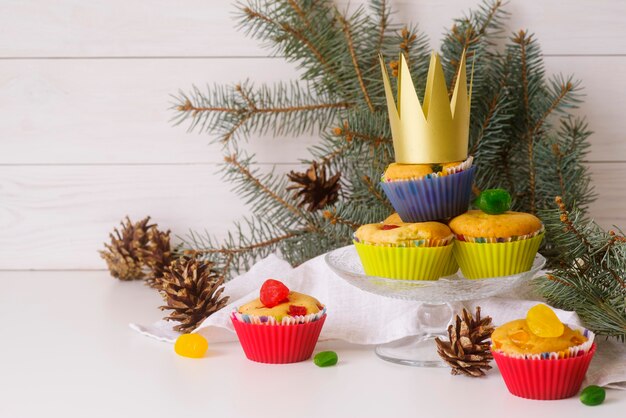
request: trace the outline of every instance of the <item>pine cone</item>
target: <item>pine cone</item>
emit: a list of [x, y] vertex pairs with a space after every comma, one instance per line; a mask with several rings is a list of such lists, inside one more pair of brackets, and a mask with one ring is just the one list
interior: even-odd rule
[[170, 230], [163, 232], [159, 230], [156, 225], [148, 231], [148, 242], [145, 249], [143, 249], [142, 253], [145, 264], [151, 269], [151, 275], [145, 279], [147, 285], [156, 289], [160, 289], [162, 276], [165, 270], [176, 258], [174, 252], [171, 247], [170, 240]]
[[294, 197], [300, 200], [297, 207], [301, 207], [308, 204], [307, 210], [313, 212], [333, 203], [338, 200], [339, 191], [341, 186], [339, 182], [342, 173], [337, 173], [328, 180], [327, 177], [326, 168], [318, 166], [317, 162], [313, 161], [310, 168], [304, 173], [299, 173], [292, 171], [287, 175], [290, 180], [297, 184], [287, 187], [287, 190], [296, 190]]
[[480, 318], [480, 307], [476, 307], [475, 319], [464, 309], [461, 317], [457, 315], [455, 322], [448, 327], [448, 333], [450, 341], [443, 341], [438, 338], [435, 339], [438, 353], [445, 362], [452, 367], [451, 374], [455, 375], [462, 374], [473, 377], [485, 376], [485, 371], [492, 368], [489, 364], [493, 357], [490, 351], [490, 343], [485, 340], [489, 340], [494, 328], [491, 317]]
[[127, 216], [126, 223], [121, 222], [122, 227], [120, 232], [116, 227], [113, 232], [109, 235], [111, 240], [110, 244], [105, 243], [106, 250], [100, 251], [100, 255], [106, 262], [111, 275], [121, 280], [132, 280], [145, 278], [146, 272], [146, 268], [143, 257], [149, 241], [148, 232], [154, 225], [148, 225], [150, 217], [144, 219], [133, 224]]
[[161, 306], [160, 310], [172, 310], [169, 316], [163, 319], [170, 321], [176, 321], [180, 323], [173, 328], [177, 331], [187, 333], [192, 331], [206, 318], [226, 305], [228, 301], [228, 296], [222, 297], [224, 278], [214, 267], [214, 263], [201, 261], [195, 258], [182, 257], [171, 263], [169, 267], [164, 270], [162, 278], [160, 291], [166, 302], [166, 306]]

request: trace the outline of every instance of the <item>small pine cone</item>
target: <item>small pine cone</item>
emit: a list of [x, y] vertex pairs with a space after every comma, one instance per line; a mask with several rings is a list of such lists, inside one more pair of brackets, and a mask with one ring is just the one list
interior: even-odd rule
[[331, 177], [327, 178], [326, 168], [318, 166], [317, 162], [313, 161], [311, 165], [304, 174], [292, 171], [287, 176], [294, 184], [288, 187], [287, 190], [295, 190], [294, 197], [299, 200], [298, 207], [302, 207], [306, 205], [308, 211], [313, 212], [323, 208], [336, 202], [339, 196], [341, 173], [337, 173]]
[[156, 225], [148, 231], [148, 242], [142, 254], [146, 265], [150, 268], [152, 274], [145, 278], [147, 285], [158, 290], [161, 285], [161, 279], [165, 270], [176, 258], [175, 254], [171, 247], [170, 238], [170, 230], [163, 232], [159, 230]]
[[485, 371], [492, 368], [489, 364], [493, 357], [490, 351], [490, 342], [488, 342], [494, 329], [491, 317], [481, 318], [480, 307], [476, 307], [475, 318], [463, 308], [462, 317], [457, 315], [454, 324], [451, 324], [448, 328], [449, 341], [443, 341], [438, 338], [435, 339], [438, 353], [443, 360], [452, 368], [451, 374], [455, 375], [462, 374], [473, 377], [480, 377], [485, 375]]
[[106, 262], [111, 275], [121, 280], [132, 280], [145, 278], [146, 272], [146, 267], [143, 257], [149, 239], [148, 232], [153, 226], [148, 224], [150, 217], [144, 219], [133, 224], [127, 216], [125, 222], [121, 222], [121, 230], [115, 228], [113, 233], [109, 234], [111, 240], [110, 244], [104, 243], [106, 250], [100, 251], [100, 255]]
[[162, 278], [160, 291], [167, 305], [159, 307], [163, 310], [171, 310], [169, 316], [164, 320], [180, 322], [174, 328], [177, 332], [188, 333], [194, 330], [205, 319], [223, 307], [228, 303], [228, 296], [222, 296], [224, 279], [220, 272], [213, 268], [215, 264], [192, 258], [182, 257], [171, 263], [169, 267], [164, 270]]

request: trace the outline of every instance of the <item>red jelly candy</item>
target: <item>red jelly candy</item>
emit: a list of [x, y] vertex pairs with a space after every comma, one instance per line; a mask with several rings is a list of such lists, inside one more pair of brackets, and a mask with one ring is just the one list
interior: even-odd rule
[[384, 230], [388, 230], [395, 229], [401, 227], [398, 225], [388, 224], [384, 224], [381, 229]]
[[279, 304], [287, 299], [289, 293], [289, 289], [281, 282], [273, 279], [267, 279], [263, 284], [260, 290], [260, 299], [265, 307], [271, 308]]
[[307, 314], [307, 310], [305, 306], [290, 305], [287, 314], [290, 316], [303, 316]]

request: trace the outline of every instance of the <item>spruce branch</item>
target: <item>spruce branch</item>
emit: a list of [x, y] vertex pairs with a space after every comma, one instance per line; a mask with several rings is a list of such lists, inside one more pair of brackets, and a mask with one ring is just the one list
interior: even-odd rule
[[372, 180], [369, 176], [365, 175], [361, 177], [363, 181], [371, 195], [375, 197], [378, 201], [391, 211], [393, 211], [393, 207], [387, 198], [382, 195], [380, 189], [376, 187]]
[[329, 1], [309, 2], [299, 2], [297, 7], [293, 7], [294, 2], [282, 0], [251, 0], [237, 5], [240, 12], [238, 18], [240, 27], [248, 34], [262, 41], [264, 46], [273, 50], [276, 55], [285, 55], [289, 61], [297, 61], [304, 70], [303, 79], [310, 81], [319, 88], [333, 84], [340, 92], [343, 87], [340, 69], [332, 56], [337, 46], [336, 37], [340, 34], [336, 26], [334, 16], [334, 7]]
[[323, 213], [324, 218], [328, 220], [328, 222], [332, 225], [340, 224], [345, 225], [355, 230], [361, 225], [344, 218], [337, 214], [336, 210], [325, 210]]
[[262, 85], [256, 89], [253, 84], [246, 82], [229, 87], [215, 87], [204, 92], [195, 87], [190, 94], [180, 93], [175, 99], [174, 109], [178, 112], [174, 119], [176, 125], [191, 120], [189, 130], [199, 129], [200, 131], [217, 132], [222, 143], [229, 143], [237, 133], [246, 138], [252, 133], [262, 134], [270, 132], [274, 135], [297, 135], [308, 131], [323, 130], [334, 119], [337, 112], [351, 107], [350, 103], [336, 100], [324, 94], [314, 96], [310, 91], [310, 86], [293, 82], [288, 84], [282, 83], [272, 86]]
[[[374, 1], [370, 4], [375, 14], [378, 18], [377, 25], [378, 23], [378, 37], [375, 44], [374, 49], [376, 51], [382, 51], [386, 36], [390, 25], [389, 20], [390, 11], [387, 4], [386, 0], [379, 1]], [[371, 65], [376, 66], [377, 64], [377, 57], [375, 57]]]
[[243, 269], [249, 269], [256, 260], [279, 250], [281, 245], [286, 241], [299, 238], [311, 232], [306, 227], [301, 230], [284, 228], [277, 224], [270, 224], [261, 216], [257, 215], [253, 217], [247, 217], [241, 222], [235, 224], [234, 230], [229, 233], [226, 239], [218, 242], [207, 230], [202, 234], [191, 231], [187, 237], [183, 238], [183, 254], [207, 260], [215, 263], [217, 269], [227, 277]]
[[[529, 96], [528, 75], [527, 48], [531, 41], [531, 36], [529, 37], [525, 31], [521, 30], [516, 37], [513, 38], [513, 42], [519, 45], [521, 66], [521, 82], [523, 97], [523, 105], [525, 125], [529, 126], [531, 122]], [[527, 144], [529, 180], [529, 189], [530, 210], [532, 214], [536, 214], [535, 187], [534, 142], [533, 133], [533, 129], [527, 129], [525, 139]]]
[[276, 191], [272, 190], [271, 186], [267, 185], [248, 168], [249, 164], [249, 159], [244, 161], [239, 161], [237, 155], [233, 154], [233, 155], [224, 157], [224, 161], [233, 169], [230, 173], [235, 173], [239, 175], [245, 183], [251, 184], [253, 191], [250, 193], [260, 193], [270, 198], [280, 206], [299, 218], [304, 218], [304, 213], [295, 206], [291, 204]]
[[360, 87], [363, 93], [364, 98], [370, 111], [374, 112], [374, 106], [367, 90], [361, 69], [360, 68], [353, 40], [351, 30], [352, 32], [351, 26], [347, 19], [339, 13], [337, 13], [337, 19], [341, 22], [342, 28], [342, 32], [344, 33], [346, 40], [350, 56], [354, 70], [356, 76]]
[[302, 21], [308, 29], [311, 29], [311, 25], [309, 20], [303, 10], [297, 3], [296, 1], [292, 0], [288, 0], [289, 4], [296, 13], [301, 19]]
[[561, 308], [576, 311], [587, 327], [599, 334], [626, 340], [626, 284], [624, 278], [626, 274], [626, 237], [613, 231], [604, 231], [596, 224], [588, 219], [576, 208], [569, 210], [561, 197], [556, 198], [557, 209], [542, 211], [542, 218], [557, 250], [555, 268], [551, 273], [534, 280], [539, 289], [548, 301]]

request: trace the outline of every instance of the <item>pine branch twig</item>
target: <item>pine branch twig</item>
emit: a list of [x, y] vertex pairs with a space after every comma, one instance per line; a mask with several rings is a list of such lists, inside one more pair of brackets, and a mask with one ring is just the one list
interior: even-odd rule
[[374, 108], [366, 86], [363, 77], [358, 61], [351, 32], [350, 26], [348, 22], [343, 15], [337, 12], [337, 16], [342, 25], [342, 30], [345, 36], [353, 67], [365, 100], [370, 111], [373, 112]]
[[237, 157], [234, 153], [233, 155], [224, 157], [225, 162], [233, 167], [246, 178], [249, 182], [253, 183], [256, 187], [269, 197], [298, 217], [304, 217], [304, 213], [299, 209], [289, 203], [265, 185], [244, 166], [237, 160]]

